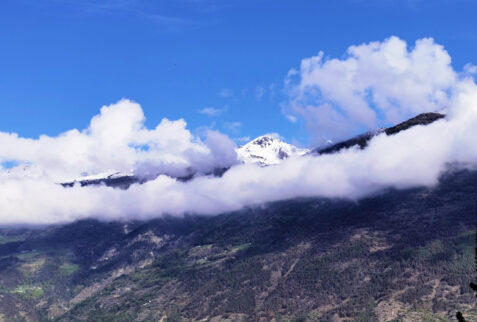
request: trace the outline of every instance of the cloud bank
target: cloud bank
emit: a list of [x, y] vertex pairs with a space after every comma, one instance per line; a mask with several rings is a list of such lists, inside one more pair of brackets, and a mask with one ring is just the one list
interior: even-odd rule
[[[22, 164], [19, 168], [10, 170], [8, 174], [20, 176], [24, 175], [45, 176], [52, 180], [62, 181], [88, 174], [116, 171], [131, 173], [141, 176], [161, 173], [177, 176], [186, 175], [193, 171], [206, 172], [217, 168], [228, 167], [237, 162], [234, 156], [235, 144], [222, 134], [210, 130], [206, 132], [206, 140], [203, 142], [189, 131], [184, 120], [171, 121], [164, 118], [154, 129], [149, 129], [144, 126], [145, 117], [139, 104], [124, 99], [115, 104], [102, 107], [99, 114], [93, 117], [88, 128], [81, 131], [74, 129], [61, 134], [56, 137], [41, 136], [37, 139], [23, 138], [14, 133], [0, 132], [0, 162], [12, 161]], [[25, 165], [28, 165], [28, 171], [23, 171]]]
[[[373, 125], [379, 117], [388, 120], [446, 106], [448, 117], [426, 126], [418, 126], [391, 136], [381, 134], [372, 139], [365, 150], [351, 148], [332, 155], [312, 156], [291, 158], [278, 165], [264, 168], [250, 164], [236, 164], [235, 146], [229, 138], [218, 132], [210, 132], [204, 142], [190, 134], [183, 120], [171, 121], [165, 119], [154, 129], [144, 128], [144, 116], [139, 105], [126, 100], [104, 107], [84, 131], [72, 130], [55, 137], [43, 136], [35, 140], [22, 138], [15, 134], [0, 132], [0, 162], [19, 162], [19, 166], [9, 169], [0, 169], [0, 224], [44, 224], [66, 222], [92, 217], [108, 220], [147, 219], [163, 215], [204, 214], [212, 215], [273, 201], [301, 197], [360, 198], [388, 187], [400, 189], [417, 186], [433, 186], [449, 165], [473, 168], [477, 163], [477, 86], [471, 76], [457, 73], [450, 66], [450, 58], [443, 48], [429, 39], [419, 40], [410, 52], [398, 38], [391, 38], [383, 42], [353, 47], [352, 54], [344, 60], [325, 60], [319, 56], [302, 67], [301, 75], [311, 75], [307, 82], [302, 78], [290, 103], [297, 108], [303, 108], [300, 91], [312, 91], [315, 86], [329, 88], [327, 94], [319, 94], [319, 100], [335, 98], [329, 108], [350, 112], [337, 112], [351, 125]], [[93, 186], [65, 188], [55, 183], [61, 178], [80, 174], [84, 172], [95, 173], [110, 169], [143, 173], [156, 171], [172, 175], [185, 173], [193, 168], [203, 170], [234, 165], [221, 177], [201, 176], [184, 183], [164, 174], [146, 183], [133, 185], [127, 191], [104, 186]], [[348, 65], [353, 66], [351, 75], [361, 75], [358, 80], [343, 84], [338, 81], [324, 84], [312, 71], [317, 70], [319, 75], [335, 75], [335, 68], [344, 69], [343, 74], [349, 75]], [[332, 74], [322, 72], [327, 64], [334, 65]], [[320, 110], [322, 105], [313, 105], [310, 111]], [[29, 164], [28, 175], [24, 175], [25, 164]], [[316, 102], [314, 95], [309, 102]], [[368, 92], [364, 97], [361, 89]]]
[[288, 115], [292, 117], [299, 116], [305, 119], [307, 127], [314, 137], [316, 143], [322, 143], [329, 139], [342, 139], [358, 131], [363, 131], [386, 125], [397, 123], [422, 112], [433, 111], [448, 107], [452, 91], [459, 82], [458, 75], [451, 66], [451, 57], [445, 49], [431, 38], [418, 39], [411, 49], [406, 42], [396, 37], [391, 37], [381, 42], [375, 42], [349, 47], [343, 59], [329, 59], [321, 52], [316, 56], [301, 60], [300, 70], [290, 69], [286, 82], [291, 100]]

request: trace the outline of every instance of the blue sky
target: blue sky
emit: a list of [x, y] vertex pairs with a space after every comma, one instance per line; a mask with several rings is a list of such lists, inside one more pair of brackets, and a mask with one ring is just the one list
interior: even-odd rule
[[[292, 124], [282, 115], [280, 105], [287, 100], [282, 92], [283, 82], [289, 69], [299, 66], [301, 59], [315, 55], [321, 50], [330, 57], [342, 57], [349, 45], [384, 39], [394, 34], [411, 44], [421, 37], [432, 37], [450, 52], [455, 70], [459, 70], [467, 63], [477, 63], [477, 25], [475, 18], [477, 2], [469, 0], [341, 0], [337, 1], [207, 0], [176, 0], [158, 1], [136, 0], [5, 0], [0, 11], [0, 131], [16, 132], [25, 137], [36, 137], [41, 134], [55, 135], [71, 128], [85, 128], [102, 105], [113, 103], [124, 97], [142, 104], [148, 126], [155, 126], [164, 117], [171, 119], [185, 118], [192, 130], [211, 125], [233, 137], [254, 136], [269, 132], [278, 132], [289, 141], [307, 142], [307, 133], [301, 123]], [[224, 112], [213, 117], [197, 112], [206, 107], [222, 108]]]

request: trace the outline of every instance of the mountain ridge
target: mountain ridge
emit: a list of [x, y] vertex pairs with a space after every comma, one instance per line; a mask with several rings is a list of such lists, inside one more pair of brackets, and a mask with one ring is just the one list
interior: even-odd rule
[[[269, 166], [278, 164], [290, 157], [298, 157], [306, 155], [315, 155], [335, 153], [341, 150], [357, 146], [361, 149], [364, 149], [372, 138], [380, 134], [393, 135], [419, 125], [425, 126], [445, 117], [442, 113], [431, 112], [429, 113], [423, 113], [389, 128], [383, 128], [376, 131], [365, 132], [354, 137], [337, 143], [313, 149], [306, 149], [298, 147], [283, 141], [276, 134], [267, 134], [260, 136], [241, 146], [236, 149], [237, 156], [239, 161], [246, 164], [256, 164], [262, 166]], [[131, 184], [142, 183], [156, 178], [160, 173], [155, 176], [145, 177], [139, 177], [129, 173], [111, 172], [102, 174], [98, 174], [85, 177], [81, 177], [61, 183], [64, 187], [71, 187], [77, 184], [82, 186], [102, 184], [109, 186], [123, 189], [127, 189]], [[210, 172], [201, 175], [209, 175], [220, 176], [228, 170], [228, 167], [223, 169], [215, 169]], [[195, 177], [198, 173], [192, 173], [186, 176], [175, 178], [181, 181], [189, 181]]]
[[343, 149], [350, 148], [354, 146], [359, 146], [360, 149], [364, 149], [372, 138], [380, 134], [393, 135], [411, 128], [415, 126], [423, 125], [424, 126], [439, 120], [445, 118], [445, 114], [434, 112], [429, 112], [427, 113], [422, 113], [412, 118], [391, 127], [378, 129], [377, 131], [371, 131], [363, 133], [349, 139], [333, 144], [327, 146], [314, 149], [309, 153], [314, 154], [328, 154], [338, 152]]

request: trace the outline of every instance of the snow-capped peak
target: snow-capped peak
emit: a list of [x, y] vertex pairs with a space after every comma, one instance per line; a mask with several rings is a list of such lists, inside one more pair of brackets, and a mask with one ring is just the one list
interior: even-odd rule
[[263, 166], [278, 164], [288, 157], [298, 155], [298, 156], [303, 155], [310, 151], [306, 149], [302, 149], [287, 143], [280, 140], [277, 135], [265, 135], [259, 137], [237, 149], [237, 153], [240, 160], [244, 163], [256, 163]]
[[123, 178], [128, 178], [133, 177], [135, 176], [131, 173], [123, 172], [111, 171], [107, 171], [109, 172], [103, 172], [92, 175], [84, 174], [83, 176], [68, 180], [65, 181], [64, 184], [73, 184], [77, 182], [79, 183], [102, 182], [108, 180], [113, 180]]

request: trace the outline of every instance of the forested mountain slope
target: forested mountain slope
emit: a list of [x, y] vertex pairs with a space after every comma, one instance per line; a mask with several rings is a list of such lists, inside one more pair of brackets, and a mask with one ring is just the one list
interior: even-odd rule
[[391, 190], [359, 201], [318, 199], [284, 201], [212, 217], [163, 218], [148, 222], [104, 223], [91, 220], [61, 226], [38, 229], [6, 228], [1, 231], [0, 260], [0, 311], [4, 320], [117, 321], [143, 320], [186, 321], [202, 320], [325, 321], [344, 320], [381, 321], [396, 320], [409, 321], [454, 319], [456, 311], [461, 311], [469, 321], [476, 320], [475, 299], [468, 285], [474, 277], [475, 228], [477, 205], [477, 172], [449, 171], [435, 188], [419, 188], [402, 191]]

